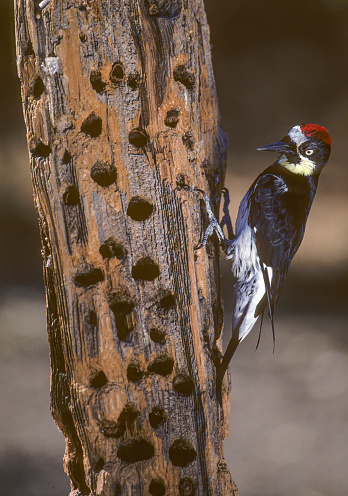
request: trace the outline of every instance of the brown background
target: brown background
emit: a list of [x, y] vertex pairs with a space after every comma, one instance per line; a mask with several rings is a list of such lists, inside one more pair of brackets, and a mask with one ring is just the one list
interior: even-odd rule
[[[225, 443], [228, 464], [243, 496], [344, 496], [348, 494], [347, 462], [348, 458], [348, 259], [348, 167], [347, 163], [348, 101], [348, 0], [294, 0], [290, 2], [270, 0], [205, 0], [210, 25], [214, 67], [220, 104], [222, 128], [229, 134], [229, 156], [227, 184], [231, 191], [234, 219], [239, 201], [254, 178], [275, 157], [254, 151], [256, 147], [280, 139], [293, 124], [312, 122], [326, 126], [334, 140], [332, 158], [323, 172], [303, 243], [293, 264], [276, 315], [277, 347], [273, 356], [269, 324], [265, 326], [259, 352], [254, 352], [257, 336], [255, 330], [239, 348], [231, 367], [233, 381], [231, 435]], [[0, 378], [0, 494], [32, 496], [65, 496], [68, 492], [68, 481], [62, 470], [63, 438], [55, 427], [49, 413], [49, 370], [39, 236], [32, 199], [25, 135], [15, 64], [12, 0], [0, 0]], [[222, 260], [227, 340], [231, 329], [230, 306], [231, 279], [228, 263]]]

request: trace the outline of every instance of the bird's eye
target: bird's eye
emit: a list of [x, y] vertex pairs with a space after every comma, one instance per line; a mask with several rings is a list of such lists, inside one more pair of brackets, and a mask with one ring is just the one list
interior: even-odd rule
[[312, 149], [307, 149], [305, 152], [306, 155], [309, 156], [313, 154], [314, 150]]

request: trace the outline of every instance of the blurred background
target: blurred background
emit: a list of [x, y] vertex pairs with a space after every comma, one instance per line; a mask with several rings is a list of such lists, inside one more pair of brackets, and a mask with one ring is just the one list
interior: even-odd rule
[[[231, 193], [234, 219], [241, 198], [253, 180], [275, 157], [254, 151], [256, 147], [279, 140], [294, 124], [311, 122], [325, 126], [333, 138], [332, 157], [322, 174], [303, 243], [292, 265], [276, 314], [277, 345], [273, 356], [270, 323], [265, 324], [259, 350], [254, 352], [258, 331], [251, 333], [239, 348], [231, 366], [232, 380], [231, 434], [225, 442], [226, 459], [242, 496], [346, 496], [348, 492], [347, 464], [348, 460], [348, 187], [347, 145], [348, 115], [348, 0], [294, 0], [290, 2], [271, 0], [204, 0], [210, 25], [213, 60], [221, 114], [221, 125], [230, 138], [227, 183]], [[12, 0], [0, 0], [0, 318], [0, 493], [15, 496], [66, 496], [69, 491], [68, 481], [62, 469], [63, 437], [55, 427], [49, 411], [49, 354], [45, 326], [45, 307], [38, 226], [33, 205], [24, 126], [21, 110], [19, 83], [16, 76]], [[231, 326], [231, 278], [229, 264], [222, 260], [226, 342], [229, 338]]]

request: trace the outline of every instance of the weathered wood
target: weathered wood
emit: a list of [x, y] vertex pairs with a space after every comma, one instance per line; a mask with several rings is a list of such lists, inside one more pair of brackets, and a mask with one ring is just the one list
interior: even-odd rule
[[217, 402], [214, 383], [221, 345], [220, 338], [223, 320], [219, 275], [218, 246], [210, 241], [206, 250], [194, 251], [202, 232], [202, 215], [199, 197], [186, 186], [197, 186], [209, 192], [213, 200], [218, 202], [224, 178], [226, 139], [218, 126], [217, 100], [210, 56], [209, 31], [202, 0], [52, 0], [40, 15], [36, 15], [37, 1], [15, 0], [18, 71], [21, 83], [35, 201], [41, 233], [47, 303], [48, 332], [51, 354], [51, 408], [53, 417], [66, 438], [65, 469], [76, 493], [104, 496], [125, 495], [225, 495], [238, 494], [223, 458], [223, 439], [228, 435], [229, 399], [226, 392], [223, 412]]

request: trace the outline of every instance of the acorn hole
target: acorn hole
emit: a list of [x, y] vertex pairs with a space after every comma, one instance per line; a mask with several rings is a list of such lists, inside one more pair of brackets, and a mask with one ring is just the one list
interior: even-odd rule
[[153, 496], [164, 496], [166, 492], [166, 490], [164, 482], [162, 478], [156, 478], [152, 479], [149, 485], [149, 493]]
[[131, 363], [127, 368], [127, 379], [132, 382], [136, 382], [140, 381], [143, 377], [144, 374], [140, 367], [137, 363]]
[[159, 276], [160, 273], [158, 265], [149, 257], [142, 257], [132, 268], [132, 277], [136, 280], [152, 281]]
[[153, 342], [160, 344], [164, 344], [166, 341], [166, 335], [165, 331], [162, 330], [155, 327], [152, 327], [150, 331], [150, 337]]
[[186, 374], [182, 373], [177, 375], [174, 379], [173, 384], [174, 389], [180, 394], [184, 396], [188, 396], [192, 393], [193, 389], [193, 383], [192, 379]]
[[81, 126], [81, 131], [89, 136], [94, 138], [100, 135], [100, 134], [102, 130], [102, 118], [98, 117], [93, 111], [83, 122]]
[[165, 376], [169, 375], [172, 371], [173, 370], [174, 362], [173, 358], [166, 354], [163, 354], [158, 357], [149, 364], [148, 368], [148, 372]]
[[130, 201], [128, 205], [127, 211], [127, 215], [129, 216], [134, 220], [139, 221], [143, 221], [147, 219], [151, 215], [153, 211], [153, 206], [150, 202], [145, 199], [138, 196], [134, 196]]
[[120, 445], [117, 451], [117, 455], [121, 460], [125, 462], [132, 463], [149, 459], [154, 456], [154, 448], [152, 444], [151, 444], [143, 438], [139, 437], [134, 437], [136, 438], [129, 439]]
[[39, 99], [44, 92], [45, 90], [45, 86], [41, 77], [37, 77], [37, 78], [34, 83], [33, 90], [33, 94], [35, 98], [35, 99]]
[[90, 82], [92, 87], [97, 93], [101, 93], [105, 88], [106, 84], [102, 79], [101, 72], [97, 70], [93, 70], [90, 75]]
[[166, 417], [165, 413], [163, 409], [159, 407], [154, 407], [149, 414], [149, 420], [151, 427], [155, 429], [166, 421]]
[[113, 65], [109, 75], [109, 80], [115, 84], [120, 83], [124, 78], [124, 72], [123, 65], [119, 62], [115, 62]]
[[167, 112], [165, 120], [165, 125], [169, 127], [174, 128], [177, 126], [179, 120], [180, 110], [181, 109], [173, 108]]
[[127, 293], [121, 290], [122, 291], [117, 291], [111, 294], [109, 298], [109, 305], [114, 315], [118, 338], [121, 340], [126, 340], [131, 331], [134, 329], [135, 322], [134, 317], [132, 312], [134, 308], [134, 303]]
[[52, 151], [50, 146], [45, 144], [40, 140], [35, 140], [34, 138], [30, 144], [30, 150], [31, 154], [35, 157], [46, 158], [50, 155]]
[[99, 389], [105, 385], [106, 385], [108, 381], [106, 376], [104, 372], [99, 370], [95, 371], [94, 371], [90, 379], [90, 386], [95, 389]]
[[117, 170], [115, 166], [111, 164], [97, 161], [92, 167], [91, 172], [91, 176], [94, 181], [98, 184], [103, 187], [107, 187], [116, 182], [117, 176]]
[[179, 82], [184, 85], [187, 89], [192, 89], [195, 85], [195, 78], [194, 74], [187, 69], [185, 65], [179, 65], [174, 69], [173, 74], [174, 80]]
[[196, 451], [191, 444], [187, 441], [183, 439], [176, 439], [172, 444], [169, 449], [169, 457], [171, 461], [174, 466], [185, 467], [195, 460], [197, 455]]
[[129, 136], [129, 143], [138, 148], [141, 148], [146, 146], [149, 140], [148, 134], [143, 129], [139, 128], [135, 128], [130, 131]]
[[126, 251], [124, 247], [119, 243], [118, 243], [111, 238], [107, 240], [100, 246], [99, 251], [103, 258], [105, 259], [109, 259], [115, 257], [120, 260], [124, 258], [126, 253]]
[[70, 206], [79, 204], [80, 200], [80, 197], [79, 192], [76, 186], [74, 185], [70, 185], [65, 188], [63, 195], [63, 201], [65, 204]]

